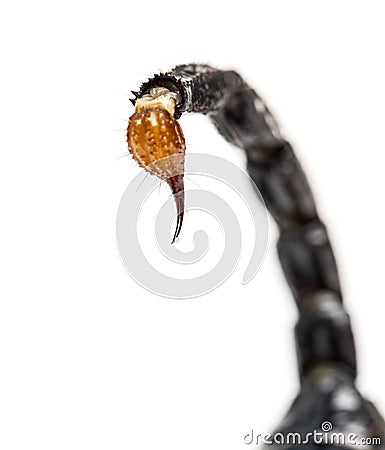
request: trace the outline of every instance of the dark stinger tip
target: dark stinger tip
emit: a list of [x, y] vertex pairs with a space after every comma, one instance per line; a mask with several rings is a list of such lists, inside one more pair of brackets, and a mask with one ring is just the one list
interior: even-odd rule
[[180, 233], [182, 226], [184, 214], [184, 182], [183, 175], [177, 175], [172, 177], [167, 180], [175, 199], [177, 211], [177, 223], [174, 235], [171, 244], [174, 244]]

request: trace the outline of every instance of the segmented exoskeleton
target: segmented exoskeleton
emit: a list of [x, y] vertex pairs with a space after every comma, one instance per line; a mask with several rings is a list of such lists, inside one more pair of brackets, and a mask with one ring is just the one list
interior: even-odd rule
[[[286, 434], [299, 431], [302, 435], [319, 428], [324, 421], [332, 422], [334, 430], [345, 434], [356, 433], [358, 437], [380, 438], [381, 442], [376, 448], [385, 448], [385, 423], [373, 405], [360, 394], [355, 385], [357, 370], [355, 348], [349, 317], [344, 308], [336, 263], [326, 228], [318, 215], [314, 199], [307, 180], [290, 144], [283, 138], [273, 117], [264, 103], [254, 90], [247, 85], [237, 72], [217, 70], [205, 65], [190, 64], [177, 66], [169, 72], [158, 75], [143, 84], [132, 101], [138, 110], [130, 120], [128, 139], [133, 157], [141, 164], [139, 154], [156, 143], [140, 143], [139, 131], [133, 130], [138, 117], [147, 117], [153, 114], [163, 114], [169, 123], [169, 131], [174, 133], [165, 153], [179, 153], [184, 156], [184, 141], [175, 120], [185, 112], [196, 112], [205, 114], [212, 120], [220, 134], [228, 141], [244, 150], [247, 157], [247, 169], [262, 195], [270, 212], [279, 226], [278, 254], [285, 275], [298, 307], [299, 317], [295, 331], [301, 389], [283, 421], [276, 431]], [[319, 445], [326, 449], [348, 448], [339, 444], [323, 443], [309, 442], [305, 448], [313, 448]], [[169, 181], [174, 193], [183, 191], [183, 177]], [[172, 176], [183, 173], [183, 162], [181, 158], [179, 167], [171, 169]], [[279, 445], [285, 449], [304, 448], [302, 444]], [[184, 205], [181, 199], [178, 204], [178, 217], [182, 218]], [[180, 218], [174, 238], [179, 234], [181, 223]], [[159, 93], [166, 98], [158, 102]], [[165, 180], [164, 174], [153, 172]], [[169, 102], [173, 107], [167, 111]], [[268, 448], [278, 448], [273, 445]]]

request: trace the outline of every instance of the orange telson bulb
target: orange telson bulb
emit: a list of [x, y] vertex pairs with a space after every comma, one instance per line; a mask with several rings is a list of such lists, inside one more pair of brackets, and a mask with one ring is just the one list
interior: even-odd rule
[[184, 210], [184, 173], [185, 141], [181, 127], [174, 117], [175, 107], [175, 96], [165, 88], [154, 88], [146, 95], [137, 100], [135, 106], [135, 113], [130, 117], [127, 132], [127, 141], [129, 150], [135, 160], [143, 169], [168, 183], [174, 196], [177, 209], [177, 224], [172, 243], [174, 243], [180, 232], [183, 220]]

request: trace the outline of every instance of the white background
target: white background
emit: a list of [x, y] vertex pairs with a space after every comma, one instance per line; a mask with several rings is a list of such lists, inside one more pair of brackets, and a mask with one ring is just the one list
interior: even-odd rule
[[[43, 2], [5, 2], [1, 12], [1, 127], [0, 178], [1, 188], [0, 448], [5, 450], [120, 449], [241, 449], [243, 436], [252, 428], [262, 433], [270, 432], [282, 418], [298, 389], [293, 333], [296, 316], [294, 304], [279, 267], [274, 246], [277, 233], [272, 225], [270, 250], [257, 277], [247, 287], [240, 284], [242, 274], [238, 272], [222, 287], [201, 299], [181, 301], [157, 298], [136, 285], [124, 270], [115, 245], [115, 219], [120, 197], [137, 169], [128, 158], [116, 159], [127, 151], [124, 130], [133, 111], [127, 94], [153, 73], [171, 68], [177, 63], [196, 61], [238, 70], [267, 101], [296, 150], [314, 189], [321, 215], [327, 223], [338, 260], [347, 307], [352, 317], [359, 358], [359, 387], [385, 413], [384, 314], [384, 144], [383, 131], [385, 94], [384, 79], [385, 5], [383, 1], [262, 1], [244, 2], [175, 1]], [[189, 147], [208, 152], [213, 142], [231, 159], [242, 161], [238, 151], [222, 141], [204, 118], [183, 117]]]

